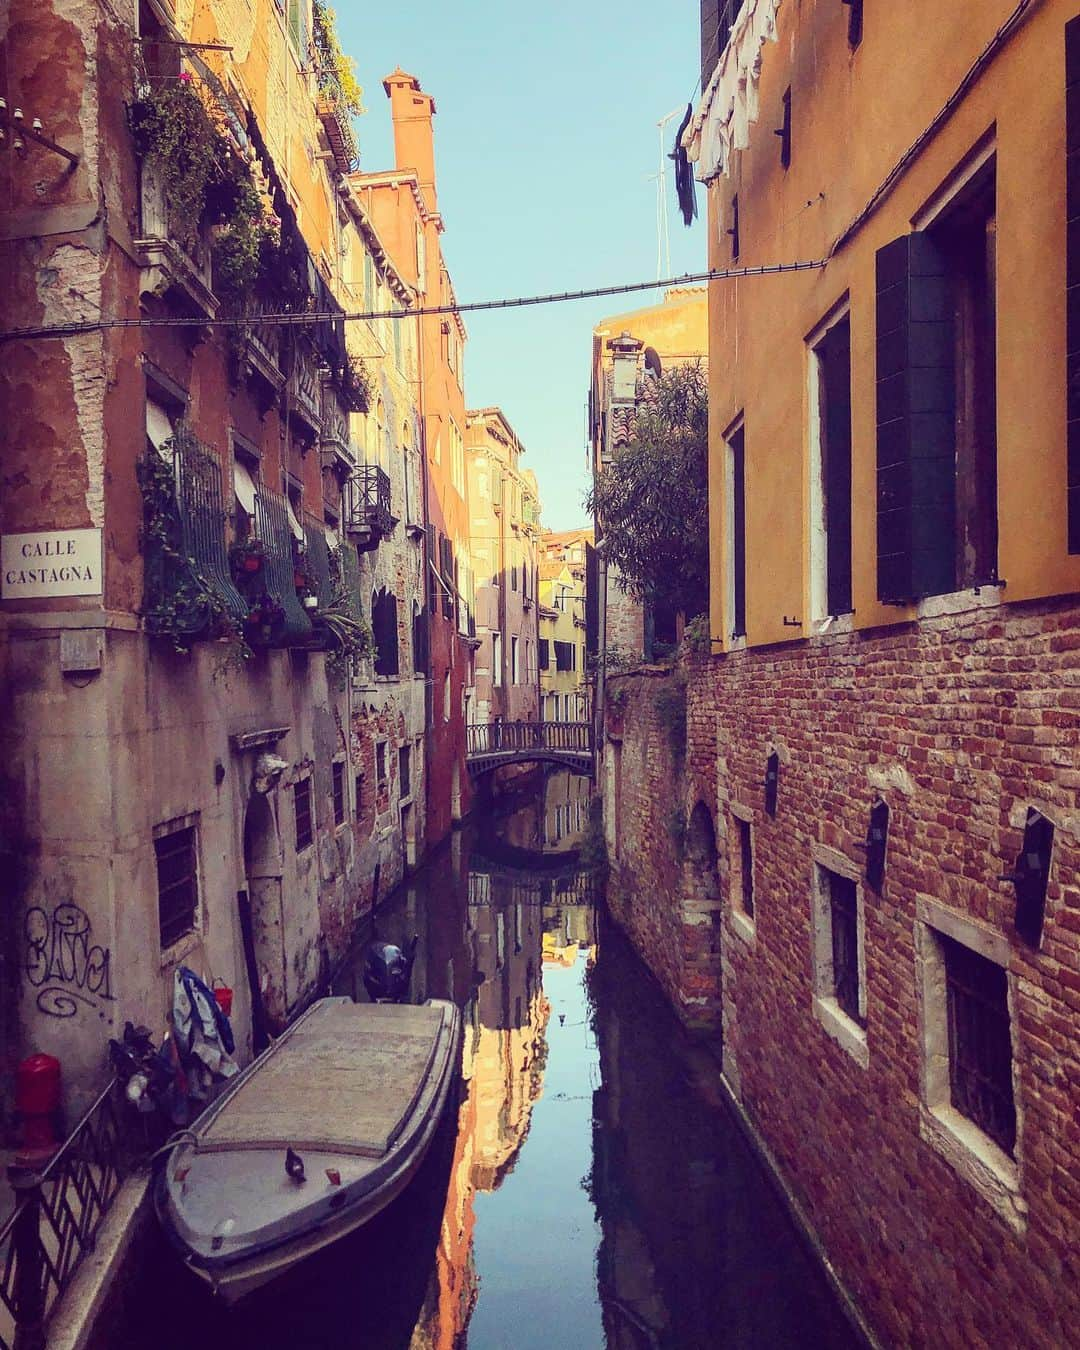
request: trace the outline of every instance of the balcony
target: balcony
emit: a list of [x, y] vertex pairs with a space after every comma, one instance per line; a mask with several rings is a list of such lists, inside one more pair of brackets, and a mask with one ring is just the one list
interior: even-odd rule
[[322, 468], [332, 470], [344, 481], [356, 468], [356, 459], [350, 443], [349, 418], [333, 385], [328, 382], [323, 385], [322, 418], [322, 433], [320, 443], [320, 459]]
[[333, 25], [333, 15], [317, 0], [312, 11], [313, 26], [312, 30], [311, 55], [317, 87], [316, 110], [336, 166], [343, 175], [355, 171], [359, 161], [359, 152], [351, 121], [351, 111], [360, 111], [358, 95], [352, 108], [341, 78], [342, 56]]
[[149, 450], [137, 469], [143, 500], [144, 603], [142, 609], [148, 633], [171, 638], [178, 650], [185, 650], [191, 641], [219, 636], [242, 625], [249, 609], [231, 579], [224, 532], [225, 510], [220, 462], [210, 449], [202, 445], [187, 425], [181, 422], [164, 446], [165, 453]]
[[344, 485], [343, 506], [345, 530], [354, 540], [360, 552], [370, 551], [390, 534], [397, 522], [391, 511], [391, 485], [388, 475], [377, 465], [363, 464], [356, 467]]
[[140, 235], [133, 242], [145, 259], [140, 284], [141, 294], [161, 295], [171, 291], [184, 297], [197, 314], [213, 320], [217, 315], [219, 306], [212, 288], [211, 250], [208, 238], [198, 235], [189, 249], [185, 250], [177, 240], [184, 234], [169, 221], [161, 169], [151, 158], [142, 164], [140, 190]]
[[288, 344], [286, 391], [289, 418], [314, 439], [320, 439], [322, 434], [322, 365], [317, 353], [303, 334], [296, 332]]
[[251, 646], [288, 647], [309, 645], [312, 637], [312, 623], [299, 598], [297, 584], [297, 563], [284, 497], [260, 485], [255, 500], [255, 533], [253, 538], [235, 546], [233, 552], [233, 572], [245, 604], [244, 635]]

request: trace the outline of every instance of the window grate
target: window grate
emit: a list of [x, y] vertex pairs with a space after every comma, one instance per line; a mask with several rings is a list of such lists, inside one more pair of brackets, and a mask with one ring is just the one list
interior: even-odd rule
[[162, 836], [154, 841], [157, 872], [159, 926], [161, 947], [165, 950], [186, 933], [194, 930], [198, 899], [196, 833], [193, 825]]
[[861, 1027], [865, 1027], [866, 1021], [860, 1010], [860, 985], [859, 976], [857, 888], [855, 880], [826, 870], [830, 909], [834, 993], [841, 1010]]
[[332, 765], [332, 788], [334, 819], [336, 826], [344, 823], [346, 811], [345, 794], [344, 763], [336, 760]]
[[945, 955], [951, 1101], [953, 1106], [1012, 1156], [1016, 1140], [1016, 1114], [1012, 1083], [1012, 1053], [1006, 972], [1002, 967], [944, 935], [939, 935]]
[[311, 846], [313, 839], [313, 821], [310, 776], [295, 783], [293, 790], [295, 822], [296, 852], [300, 852]]

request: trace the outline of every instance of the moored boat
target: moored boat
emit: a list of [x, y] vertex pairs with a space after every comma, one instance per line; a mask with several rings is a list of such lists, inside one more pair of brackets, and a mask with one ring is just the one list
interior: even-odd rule
[[171, 1149], [155, 1193], [159, 1217], [187, 1264], [225, 1299], [233, 1302], [371, 1219], [403, 1190], [421, 1164], [434, 1135], [458, 1067], [460, 1015], [453, 1003], [433, 999], [422, 1005], [357, 1004], [346, 998], [320, 999], [235, 1081]]

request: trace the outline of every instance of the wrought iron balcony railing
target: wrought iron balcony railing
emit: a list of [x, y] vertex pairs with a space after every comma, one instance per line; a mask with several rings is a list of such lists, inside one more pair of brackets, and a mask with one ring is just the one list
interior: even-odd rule
[[185, 423], [180, 423], [161, 453], [150, 449], [138, 469], [144, 502], [144, 614], [148, 631], [181, 640], [215, 636], [225, 627], [242, 623], [248, 610], [231, 577], [225, 542], [225, 513], [221, 466], [215, 454], [203, 445]]
[[389, 477], [381, 467], [371, 464], [357, 465], [345, 485], [343, 496], [345, 527], [348, 534], [354, 538], [360, 551], [369, 551], [391, 532], [396, 522], [391, 512], [391, 486]]

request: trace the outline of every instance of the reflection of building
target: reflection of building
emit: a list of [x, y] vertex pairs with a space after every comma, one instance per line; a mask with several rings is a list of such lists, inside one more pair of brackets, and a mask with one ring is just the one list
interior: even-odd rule
[[[660, 303], [603, 320], [593, 331], [589, 401], [589, 435], [593, 471], [598, 474], [632, 440], [637, 407], [650, 382], [672, 368], [706, 360], [708, 347], [707, 296], [705, 288], [671, 288]], [[655, 611], [620, 591], [614, 570], [600, 566], [599, 604], [606, 609], [605, 646], [629, 662], [653, 658], [655, 643], [671, 644], [675, 639], [675, 614]]]
[[547, 775], [544, 785], [543, 807], [544, 813], [543, 846], [546, 852], [564, 852], [577, 848], [588, 825], [592, 794], [592, 781], [583, 775], [564, 770]]

